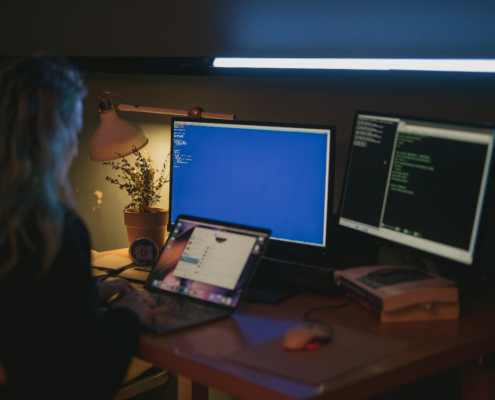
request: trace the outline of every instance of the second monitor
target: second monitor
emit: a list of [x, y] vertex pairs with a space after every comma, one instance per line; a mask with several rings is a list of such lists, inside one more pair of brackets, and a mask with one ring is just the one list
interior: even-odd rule
[[330, 234], [330, 222], [333, 205], [334, 150], [335, 128], [331, 126], [319, 126], [238, 121], [226, 121], [173, 118], [171, 148], [172, 160], [170, 202], [171, 221], [182, 213], [243, 224], [266, 227], [273, 231], [266, 257], [295, 261], [301, 263], [322, 264], [329, 252]]
[[341, 204], [340, 225], [378, 239], [385, 244], [391, 243], [465, 265], [473, 264], [491, 165], [494, 137], [493, 127], [463, 123], [439, 121], [361, 111], [357, 111], [355, 121], [346, 179]]

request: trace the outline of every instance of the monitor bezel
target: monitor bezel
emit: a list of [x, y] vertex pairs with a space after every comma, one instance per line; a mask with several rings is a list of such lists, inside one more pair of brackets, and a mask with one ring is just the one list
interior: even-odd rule
[[[174, 143], [173, 137], [174, 131], [174, 125], [176, 121], [195, 122], [203, 122], [209, 124], [222, 124], [259, 126], [289, 128], [324, 129], [330, 131], [329, 150], [328, 180], [327, 195], [326, 236], [326, 242], [325, 246], [316, 246], [271, 239], [264, 256], [265, 258], [319, 267], [328, 267], [328, 258], [330, 258], [334, 234], [333, 225], [336, 223], [332, 217], [333, 212], [334, 200], [335, 151], [336, 135], [336, 127], [331, 125], [296, 123], [265, 121], [227, 120], [223, 120], [199, 118], [173, 117], [171, 120], [171, 127], [170, 154], [173, 155]], [[170, 171], [169, 210], [169, 215], [172, 216], [173, 176], [173, 162], [172, 160]], [[172, 225], [169, 221], [168, 230], [170, 231]]]
[[480, 129], [488, 129], [495, 130], [495, 125], [491, 123], [453, 120], [382, 112], [357, 109], [354, 115], [353, 127], [350, 136], [346, 166], [342, 189], [339, 204], [339, 209], [337, 219], [338, 228], [350, 232], [352, 237], [379, 245], [396, 249], [401, 252], [402, 257], [401, 262], [407, 263], [402, 254], [407, 253], [412, 255], [414, 259], [411, 263], [425, 267], [425, 260], [433, 262], [433, 265], [442, 268], [449, 268], [453, 267], [458, 271], [463, 271], [467, 268], [473, 268], [482, 264], [480, 257], [481, 252], [480, 245], [488, 227], [486, 215], [488, 214], [490, 208], [495, 208], [495, 195], [494, 191], [495, 187], [494, 177], [495, 169], [495, 145], [492, 151], [492, 161], [488, 171], [487, 181], [483, 203], [481, 211], [475, 247], [473, 254], [473, 260], [471, 264], [461, 262], [414, 247], [403, 244], [381, 237], [376, 236], [354, 229], [339, 224], [344, 204], [344, 200], [351, 160], [351, 154], [358, 116], [362, 115], [379, 116], [414, 121], [436, 124], [443, 124], [457, 126], [462, 126]]

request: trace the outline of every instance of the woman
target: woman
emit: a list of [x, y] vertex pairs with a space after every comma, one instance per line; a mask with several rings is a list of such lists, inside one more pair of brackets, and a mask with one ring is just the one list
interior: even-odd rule
[[[38, 56], [6, 61], [0, 68], [0, 368], [4, 383], [0, 388], [0, 398], [95, 399], [111, 399], [121, 385], [131, 357], [137, 350], [140, 322], [155, 313], [152, 302], [121, 281], [105, 284], [98, 291], [92, 280], [90, 270], [90, 243], [87, 230], [75, 213], [74, 199], [68, 179], [68, 170], [78, 151], [78, 136], [82, 127], [82, 100], [86, 93], [81, 73], [64, 58]], [[100, 312], [98, 303], [119, 292], [125, 294], [116, 306], [105, 313]]]

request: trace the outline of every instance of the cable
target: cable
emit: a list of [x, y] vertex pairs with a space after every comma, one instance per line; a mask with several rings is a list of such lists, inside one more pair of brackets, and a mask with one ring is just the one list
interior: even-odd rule
[[306, 311], [302, 318], [309, 323], [315, 323], [323, 325], [329, 329], [330, 338], [333, 338], [334, 330], [333, 326], [329, 323], [320, 319], [316, 318], [311, 318], [310, 315], [314, 312], [325, 309], [340, 308], [349, 305], [352, 301], [351, 297], [347, 297], [346, 301], [342, 303], [338, 304], [323, 306], [316, 307]]
[[352, 301], [351, 297], [347, 297], [346, 301], [342, 303], [332, 305], [322, 306], [316, 307], [306, 311], [303, 317], [304, 320], [309, 321], [310, 319], [309, 317], [311, 313], [324, 309], [340, 308], [349, 305]]

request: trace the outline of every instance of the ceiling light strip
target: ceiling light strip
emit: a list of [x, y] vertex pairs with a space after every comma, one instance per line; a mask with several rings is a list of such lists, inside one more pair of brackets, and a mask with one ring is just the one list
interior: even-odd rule
[[215, 57], [213, 64], [214, 67], [225, 68], [261, 68], [284, 69], [315, 69], [338, 70], [374, 70], [427, 71], [456, 72], [468, 72], [495, 73], [495, 59], [387, 59], [343, 58], [235, 58]]

